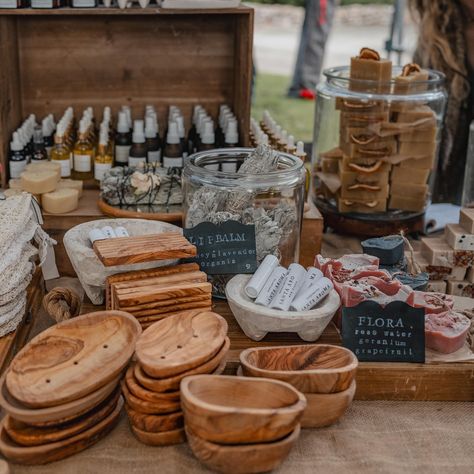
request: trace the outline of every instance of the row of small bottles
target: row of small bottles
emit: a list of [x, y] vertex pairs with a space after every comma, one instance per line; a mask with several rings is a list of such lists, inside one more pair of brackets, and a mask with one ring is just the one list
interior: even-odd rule
[[0, 9], [4, 8], [7, 9], [13, 8], [14, 9], [26, 8], [41, 9], [52, 9], [68, 7], [79, 8], [87, 8], [106, 7], [104, 8], [116, 7], [123, 9], [132, 7], [135, 3], [142, 8], [146, 8], [153, 3], [153, 6], [159, 6], [159, 2], [153, 2], [150, 0], [139, 0], [135, 1], [129, 0], [52, 0], [0, 0]]
[[160, 136], [157, 113], [153, 105], [146, 105], [144, 119], [132, 120], [131, 108], [123, 105], [119, 112], [115, 131], [110, 107], [104, 107], [102, 121], [97, 131], [92, 107], [85, 109], [76, 129], [73, 108], [69, 107], [56, 125], [51, 114], [44, 118], [40, 127], [36, 122], [35, 116], [31, 115], [13, 135], [10, 150], [10, 177], [18, 178], [28, 162], [50, 159], [61, 163], [62, 177], [86, 180], [94, 178], [100, 181], [106, 171], [115, 165], [137, 167], [151, 163], [170, 168], [181, 168], [185, 157], [190, 153], [222, 147], [233, 147], [239, 145], [237, 120], [227, 105], [220, 106], [217, 128], [207, 111], [200, 105], [194, 106], [191, 130], [186, 134], [183, 114], [177, 106], [170, 106], [167, 122], [168, 126], [163, 144]]
[[253, 118], [251, 119], [250, 140], [251, 145], [255, 147], [261, 144], [269, 145], [276, 150], [288, 153], [299, 157], [305, 162], [307, 154], [304, 151], [304, 142], [298, 141], [295, 145], [295, 140], [293, 135], [289, 135], [287, 131], [283, 129], [271, 116], [268, 110], [264, 111], [262, 119], [260, 123]]

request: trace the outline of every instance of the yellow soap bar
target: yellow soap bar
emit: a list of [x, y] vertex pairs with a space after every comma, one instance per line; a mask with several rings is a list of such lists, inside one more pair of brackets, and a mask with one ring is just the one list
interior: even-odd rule
[[390, 88], [390, 83], [392, 72], [392, 64], [390, 60], [384, 59], [377, 60], [352, 57], [351, 59], [350, 72], [350, 80], [349, 88], [354, 91], [371, 92], [388, 92]]
[[42, 196], [42, 206], [44, 211], [53, 214], [62, 214], [70, 212], [78, 208], [79, 193], [77, 189], [66, 188], [47, 193]]
[[43, 161], [45, 162], [31, 163], [26, 166], [26, 171], [54, 171], [57, 175], [58, 182], [61, 178], [61, 166], [59, 163], [50, 161]]
[[410, 142], [434, 142], [436, 139], [437, 131], [437, 127], [433, 125], [428, 128], [424, 129], [418, 129], [408, 132], [399, 134], [399, 141], [401, 142], [405, 141]]
[[383, 172], [390, 171], [391, 165], [376, 158], [356, 157], [352, 157], [344, 156], [342, 162], [340, 166], [340, 170], [345, 171], [351, 171], [359, 173], [366, 173], [368, 174], [376, 172]]
[[399, 149], [398, 151], [399, 155], [410, 157], [415, 157], [419, 156], [422, 157], [427, 156], [431, 156], [435, 153], [437, 145], [436, 141], [426, 142], [412, 142], [404, 141], [400, 143]]
[[396, 122], [401, 123], [413, 122], [417, 121], [421, 119], [432, 118], [434, 121], [436, 117], [434, 111], [424, 104], [423, 106], [419, 106], [415, 108], [401, 112], [397, 114]]
[[367, 143], [356, 144], [358, 143], [353, 143], [341, 142], [340, 146], [344, 153], [344, 154], [353, 158], [381, 158], [393, 155], [397, 153], [397, 143], [395, 139], [381, 139], [379, 138]]
[[79, 194], [79, 198], [81, 198], [83, 193], [83, 181], [79, 180], [67, 179], [61, 179], [58, 184], [57, 189], [75, 189], [77, 190]]
[[418, 72], [414, 72], [407, 76], [395, 76], [394, 94], [404, 94], [420, 92], [426, 91], [427, 87], [427, 82], [429, 78], [429, 73], [425, 70], [421, 70]]
[[430, 173], [430, 169], [422, 169], [406, 167], [398, 166], [394, 166], [392, 169], [391, 179], [392, 183], [404, 183], [425, 184], [427, 181]]
[[415, 158], [405, 160], [401, 162], [399, 166], [402, 168], [411, 169], [420, 169], [429, 170], [433, 169], [435, 160], [435, 154], [431, 154], [433, 155], [420, 158], [415, 159]]
[[406, 198], [411, 198], [415, 199], [424, 200], [428, 192], [428, 184], [401, 183], [397, 182], [398, 183], [392, 183], [391, 192], [393, 195], [402, 196]]
[[21, 185], [22, 189], [33, 194], [42, 194], [50, 192], [55, 190], [58, 182], [57, 175], [56, 171], [24, 171], [21, 175]]
[[392, 194], [390, 198], [389, 205], [389, 209], [397, 209], [415, 212], [420, 212], [424, 210], [426, 203], [426, 198], [417, 198], [402, 196], [398, 196]]
[[341, 188], [340, 195], [342, 199], [370, 202], [383, 199], [386, 200], [389, 194], [389, 188], [388, 184], [380, 185], [355, 184], [347, 186], [342, 186]]
[[361, 201], [351, 200], [339, 198], [338, 203], [338, 208], [339, 212], [344, 213], [349, 213], [353, 212], [362, 213], [368, 213], [385, 212], [386, 208], [387, 200], [383, 199], [370, 201]]

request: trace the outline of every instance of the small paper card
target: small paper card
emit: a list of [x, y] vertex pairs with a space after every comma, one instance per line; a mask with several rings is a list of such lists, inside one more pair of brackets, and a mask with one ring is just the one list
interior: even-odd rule
[[344, 307], [342, 315], [342, 338], [343, 346], [353, 351], [360, 361], [385, 362], [400, 362], [425, 363], [424, 309], [412, 307], [404, 302], [394, 301], [383, 307], [372, 301], [365, 301], [354, 307]]
[[230, 220], [218, 225], [208, 222], [202, 222], [195, 227], [183, 230], [185, 236], [191, 243], [197, 247], [197, 256], [189, 261], [196, 261], [200, 266], [201, 270], [209, 274], [227, 274], [254, 273], [257, 267], [255, 231], [255, 225], [245, 225], [236, 221]]

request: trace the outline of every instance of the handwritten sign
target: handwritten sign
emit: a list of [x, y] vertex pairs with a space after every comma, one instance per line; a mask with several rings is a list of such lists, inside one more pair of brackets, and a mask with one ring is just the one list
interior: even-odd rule
[[197, 247], [197, 256], [191, 260], [197, 262], [200, 266], [201, 270], [209, 274], [225, 274], [254, 273], [257, 267], [256, 252], [255, 225], [245, 225], [233, 220], [229, 220], [219, 225], [214, 224], [210, 222], [203, 222], [192, 228], [184, 229], [184, 235], [191, 243]]
[[392, 302], [383, 307], [372, 301], [365, 301], [354, 307], [343, 308], [342, 321], [342, 338], [343, 346], [353, 351], [360, 361], [381, 361], [423, 363], [425, 358], [424, 308], [414, 308], [403, 302], [399, 301]]

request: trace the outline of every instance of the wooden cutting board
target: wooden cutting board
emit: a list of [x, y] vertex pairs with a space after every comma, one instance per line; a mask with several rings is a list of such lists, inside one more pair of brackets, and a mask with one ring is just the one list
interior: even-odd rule
[[101, 439], [111, 431], [117, 423], [123, 404], [123, 399], [120, 398], [113, 411], [101, 421], [91, 428], [67, 439], [38, 446], [33, 446], [27, 447], [18, 445], [9, 437], [5, 428], [5, 420], [3, 420], [0, 426], [0, 450], [5, 457], [12, 462], [20, 464], [33, 465], [45, 464], [63, 459], [84, 450], [94, 444]]
[[10, 415], [17, 420], [25, 422], [31, 425], [44, 427], [68, 422], [90, 411], [105, 399], [116, 389], [119, 384], [119, 378], [113, 380], [96, 391], [81, 398], [62, 405], [51, 407], [36, 409], [27, 408], [12, 397], [8, 392], [5, 382], [5, 374], [0, 380], [0, 404], [6, 413]]
[[220, 315], [207, 311], [194, 310], [183, 312], [157, 322], [144, 331], [136, 344], [136, 356], [143, 370], [152, 377], [161, 378], [173, 376], [201, 365], [216, 355], [224, 343], [228, 328], [227, 323]]
[[116, 390], [93, 410], [70, 422], [64, 424], [45, 427], [36, 427], [20, 421], [16, 420], [8, 414], [5, 419], [4, 428], [11, 439], [16, 443], [23, 446], [33, 446], [42, 445], [67, 439], [91, 428], [108, 416], [114, 409], [117, 404], [120, 394], [120, 390], [117, 386]]
[[100, 311], [68, 320], [51, 327], [38, 335], [17, 354], [6, 374], [6, 383], [9, 393], [27, 407], [39, 408], [56, 406], [84, 397], [116, 378], [127, 365], [133, 353], [136, 341], [142, 329], [136, 319], [127, 313], [118, 311]]
[[189, 242], [184, 236], [176, 232], [117, 238], [95, 241], [93, 245], [94, 250], [100, 261], [106, 266], [111, 266], [149, 262], [153, 261], [194, 257], [197, 253], [196, 247]]

